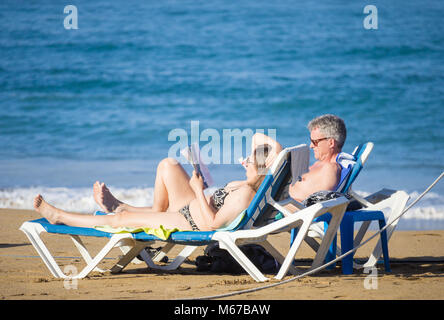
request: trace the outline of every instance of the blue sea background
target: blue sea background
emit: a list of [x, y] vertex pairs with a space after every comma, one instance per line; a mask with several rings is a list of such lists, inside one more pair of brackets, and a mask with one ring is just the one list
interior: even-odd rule
[[[371, 141], [376, 145], [353, 188], [365, 195], [386, 188], [405, 190], [414, 199], [444, 170], [444, 143], [444, 2], [437, 0], [416, 2], [390, 1], [240, 1], [96, 1], [1, 1], [0, 10], [0, 208], [31, 208], [34, 195], [40, 192], [51, 202], [65, 209], [87, 212], [94, 209], [91, 186], [97, 180], [106, 182], [117, 196], [135, 205], [151, 204], [156, 165], [177, 141], [168, 141], [168, 134], [175, 129], [182, 129], [190, 134], [191, 121], [199, 121], [199, 130], [214, 129], [222, 136], [223, 129], [275, 129], [278, 140], [285, 146], [309, 143], [308, 120], [325, 113], [333, 113], [343, 118], [347, 125], [348, 137], [343, 150], [350, 152], [360, 143]], [[400, 221], [399, 229], [444, 229], [444, 182], [442, 181]], [[209, 165], [216, 185], [220, 186], [229, 180], [243, 178], [243, 170], [233, 157], [233, 164]], [[374, 4], [378, 10], [378, 30], [364, 29], [364, 6]], [[78, 29], [64, 29], [64, 6], [74, 4], [78, 10]]]

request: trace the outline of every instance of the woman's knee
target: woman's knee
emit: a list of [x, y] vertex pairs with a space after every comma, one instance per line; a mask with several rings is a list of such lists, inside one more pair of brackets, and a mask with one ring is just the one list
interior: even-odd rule
[[164, 159], [160, 161], [158, 165], [157, 170], [158, 173], [169, 172], [173, 171], [178, 168], [179, 165], [180, 167], [180, 164], [176, 159], [172, 158], [164, 158]]
[[161, 160], [158, 165], [158, 169], [162, 169], [177, 165], [180, 163], [175, 159], [170, 157], [168, 157]]

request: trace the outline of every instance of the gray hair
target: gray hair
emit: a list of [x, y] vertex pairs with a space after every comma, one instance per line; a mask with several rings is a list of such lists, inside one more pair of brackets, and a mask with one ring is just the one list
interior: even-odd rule
[[310, 132], [316, 128], [318, 128], [322, 134], [329, 138], [333, 138], [337, 142], [339, 149], [342, 149], [346, 139], [346, 128], [345, 124], [343, 120], [337, 116], [330, 114], [326, 114], [315, 118], [308, 123], [308, 128]]

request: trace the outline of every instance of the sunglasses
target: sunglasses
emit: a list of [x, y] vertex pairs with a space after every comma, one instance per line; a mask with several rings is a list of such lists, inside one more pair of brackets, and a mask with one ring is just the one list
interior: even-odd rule
[[329, 139], [329, 137], [324, 137], [326, 138], [322, 138], [314, 140], [310, 138], [312, 144], [316, 147], [318, 146], [318, 143], [324, 140]]

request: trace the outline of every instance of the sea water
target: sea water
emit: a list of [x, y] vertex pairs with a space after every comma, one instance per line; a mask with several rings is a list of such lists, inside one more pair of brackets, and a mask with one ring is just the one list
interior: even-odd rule
[[[376, 145], [354, 186], [355, 191], [366, 194], [387, 188], [407, 191], [413, 201], [444, 169], [444, 33], [444, 6], [440, 0], [407, 3], [399, 0], [371, 2], [377, 9], [377, 29], [366, 29], [364, 25], [366, 1], [189, 1], [97, 1], [76, 1], [77, 28], [66, 28], [69, 12], [63, 12], [68, 3], [49, 1], [1, 1], [0, 10], [0, 208], [31, 209], [34, 196], [40, 192], [51, 203], [68, 210], [90, 212], [98, 208], [92, 197], [92, 185], [96, 180], [104, 181], [118, 198], [134, 205], [152, 205], [156, 166], [178, 140], [167, 139], [173, 130], [180, 129], [191, 135], [191, 122], [198, 121], [201, 132], [207, 129], [222, 136], [224, 130], [275, 130], [277, 139], [285, 146], [309, 142], [308, 121], [321, 114], [333, 112], [345, 120], [349, 132], [343, 151], [351, 152], [360, 143], [371, 141]], [[399, 229], [444, 229], [444, 181], [440, 183], [400, 220]], [[243, 178], [244, 172], [233, 156], [230, 163], [209, 164], [216, 186], [223, 186], [227, 181]], [[209, 143], [199, 136], [201, 144]], [[244, 156], [250, 150], [244, 146]]]

